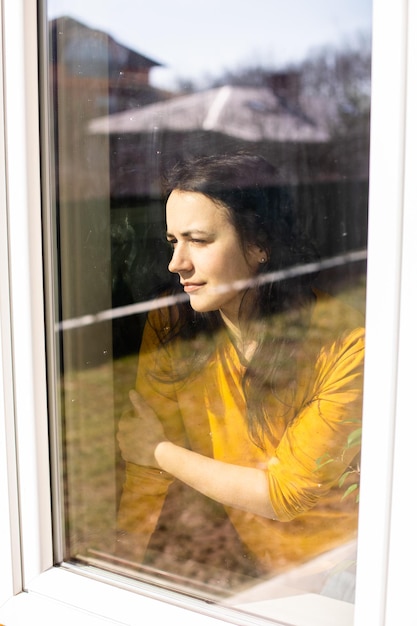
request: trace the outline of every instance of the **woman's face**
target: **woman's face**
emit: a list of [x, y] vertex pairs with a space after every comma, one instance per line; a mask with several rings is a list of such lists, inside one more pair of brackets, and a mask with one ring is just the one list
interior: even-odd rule
[[173, 255], [168, 267], [171, 272], [178, 274], [185, 292], [189, 295], [192, 308], [200, 313], [217, 310], [234, 323], [238, 321], [239, 309], [245, 288], [244, 284], [235, 284], [239, 281], [246, 281], [256, 275], [263, 252], [254, 244], [243, 250], [237, 231], [228, 218], [227, 209], [217, 204], [201, 193], [174, 190], [169, 197], [166, 208], [167, 238], [173, 248]]

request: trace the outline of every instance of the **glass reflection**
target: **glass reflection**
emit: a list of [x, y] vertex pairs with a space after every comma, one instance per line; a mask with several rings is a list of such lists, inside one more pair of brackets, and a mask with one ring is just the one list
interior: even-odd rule
[[72, 17], [49, 18], [51, 109], [53, 131], [56, 238], [57, 325], [61, 379], [61, 451], [64, 482], [65, 558], [148, 579], [198, 595], [234, 604], [312, 592], [352, 603], [353, 599], [358, 499], [366, 253], [370, 91], [370, 47], [364, 36], [351, 47], [328, 48], [286, 67], [259, 63], [220, 72], [203, 86], [183, 80], [173, 89], [154, 87], [150, 78], [160, 62], [127, 47], [106, 33]]

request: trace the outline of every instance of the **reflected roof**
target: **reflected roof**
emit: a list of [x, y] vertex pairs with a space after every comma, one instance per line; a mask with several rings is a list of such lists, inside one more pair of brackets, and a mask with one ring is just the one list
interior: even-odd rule
[[90, 132], [96, 134], [131, 134], [176, 131], [182, 132], [200, 130], [217, 132], [248, 141], [258, 141], [265, 140], [285, 142], [324, 142], [329, 140], [329, 134], [324, 120], [320, 120], [318, 103], [311, 102], [307, 108], [278, 96], [268, 87], [260, 88], [250, 87], [225, 86], [188, 95], [175, 97], [168, 100], [93, 120], [89, 126]]
[[79, 76], [98, 77], [105, 77], [117, 75], [121, 72], [139, 72], [150, 69], [161, 64], [126, 47], [119, 43], [105, 32], [93, 29], [69, 17], [64, 16], [51, 21], [49, 25], [52, 42], [52, 49], [56, 58], [54, 60], [64, 64], [68, 73]]

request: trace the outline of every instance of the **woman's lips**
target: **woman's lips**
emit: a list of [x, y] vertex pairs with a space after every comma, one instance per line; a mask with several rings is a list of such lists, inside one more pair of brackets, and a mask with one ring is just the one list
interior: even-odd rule
[[192, 293], [200, 289], [204, 284], [205, 283], [191, 283], [185, 282], [187, 283], [183, 283], [183, 287], [185, 292], [188, 293]]

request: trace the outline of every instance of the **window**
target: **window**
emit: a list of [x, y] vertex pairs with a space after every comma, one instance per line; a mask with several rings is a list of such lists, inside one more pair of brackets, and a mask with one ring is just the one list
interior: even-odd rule
[[[229, 49], [233, 18], [236, 48], [242, 48], [225, 71], [212, 46], [212, 29], [201, 30], [201, 12], [176, 8], [156, 29], [153, 49], [142, 37], [155, 26], [157, 13], [168, 6], [139, 7], [124, 18], [141, 24], [133, 47], [118, 40], [111, 22], [120, 7], [107, 4], [108, 30], [94, 20], [94, 3], [85, 4], [85, 15], [66, 13], [62, 2], [47, 2], [49, 113], [52, 135], [49, 232], [53, 310], [50, 363], [56, 374], [56, 429], [61, 529], [59, 557], [65, 561], [90, 565], [233, 606], [282, 596], [292, 602], [301, 593], [320, 594], [320, 599], [351, 613], [354, 599], [362, 389], [359, 328], [364, 327], [368, 196], [371, 57], [370, 3], [361, 15], [345, 6], [354, 21], [349, 43], [324, 38], [317, 51], [306, 55], [306, 45], [281, 62], [281, 46], [262, 61], [266, 41], [284, 40], [284, 27], [266, 30], [279, 14], [277, 6], [254, 12], [240, 5], [213, 26], [218, 49]], [[197, 485], [143, 461], [139, 432], [124, 434], [134, 421], [120, 417], [129, 406], [128, 391], [135, 386], [163, 424], [166, 436], [181, 448], [243, 471], [243, 466], [269, 479], [275, 507], [272, 520], [250, 503], [242, 505], [228, 495], [216, 497], [218, 486]], [[163, 179], [184, 159], [206, 177], [203, 187], [187, 169], [168, 200], [166, 225]], [[192, 76], [169, 83], [158, 75], [164, 58], [178, 53], [177, 73]], [[305, 434], [295, 435], [298, 418], [305, 424], [314, 418], [314, 452], [306, 447]], [[316, 17], [319, 30], [343, 21], [342, 7], [338, 15], [324, 8]], [[184, 43], [160, 51], [157, 34], [166, 28]], [[286, 10], [291, 37], [302, 42], [302, 25]], [[232, 281], [258, 280], [257, 288], [233, 290]], [[199, 73], [187, 64], [190, 45], [200, 62]], [[340, 393], [345, 398], [331, 415], [321, 413], [321, 404], [335, 407]], [[250, 216], [256, 202], [252, 222], [236, 227], [244, 210]], [[178, 275], [190, 297], [190, 306], [178, 292]], [[346, 349], [355, 363], [348, 372], [342, 364]], [[244, 237], [251, 255], [241, 253], [236, 237]], [[350, 382], [332, 394], [335, 381], [341, 377]], [[218, 201], [228, 208], [228, 219], [215, 207]], [[178, 313], [179, 325], [163, 330]], [[281, 483], [298, 485], [286, 494]], [[316, 367], [320, 390], [311, 382]], [[236, 245], [222, 233], [235, 232]], [[186, 38], [199, 31], [199, 44]], [[219, 484], [228, 485], [229, 478], [219, 474]], [[251, 320], [243, 331], [242, 314]], [[333, 357], [334, 372], [326, 374]], [[255, 305], [263, 315], [254, 317]]]
[[[27, 512], [31, 510], [31, 503], [22, 494], [21, 500], [22, 502], [22, 512], [21, 516], [22, 524], [22, 532], [23, 546], [28, 549], [26, 554], [25, 578], [26, 580], [25, 586], [28, 587], [36, 592], [36, 588], [40, 589], [34, 584], [30, 582], [33, 577], [33, 573], [36, 571], [41, 571], [45, 567], [49, 561], [49, 557], [47, 555], [48, 550], [41, 550], [43, 562], [38, 561], [36, 564], [36, 559], [33, 554], [30, 557], [30, 551], [28, 548], [30, 542], [29, 541], [30, 537], [35, 535], [38, 536], [38, 528], [43, 526], [41, 524], [37, 525], [36, 523], [34, 524], [35, 528], [33, 530], [32, 535], [27, 533], [28, 527], [28, 523]], [[18, 237], [16, 236], [17, 230], [16, 226], [17, 222], [15, 220], [18, 218], [15, 216], [11, 216], [11, 226], [10, 231], [12, 235], [11, 242], [12, 257], [11, 255], [12, 263], [11, 262], [12, 271], [12, 276], [14, 284], [16, 284], [16, 278], [19, 274], [18, 275], [17, 263], [13, 260], [17, 259], [18, 249], [17, 245], [19, 241]], [[21, 481], [21, 485], [29, 479], [30, 469], [28, 472], [28, 465], [25, 461], [24, 457], [25, 443], [24, 438], [22, 438], [22, 434], [24, 430], [25, 422], [18, 421], [19, 426], [18, 429], [18, 436], [20, 431], [19, 445], [21, 462], [22, 462], [21, 473], [20, 477]], [[23, 361], [19, 358], [19, 354], [23, 354], [23, 350], [19, 351], [21, 344], [16, 340], [16, 367], [17, 365], [15, 374], [17, 379], [16, 384], [16, 390], [22, 390], [22, 386], [19, 383], [23, 377], [22, 368], [23, 370]], [[11, 177], [8, 182], [9, 182], [9, 200], [12, 204], [12, 206], [17, 206], [14, 203], [18, 194], [18, 187]], [[37, 434], [38, 441], [41, 442], [45, 433], [44, 427], [45, 423], [41, 418], [32, 428], [32, 432], [36, 432]], [[9, 4], [5, 13], [9, 25], [12, 23], [16, 24], [18, 22], [17, 13], [9, 7], [11, 6]], [[39, 404], [43, 404], [39, 401], [39, 397], [42, 396], [42, 388], [40, 388], [40, 392], [38, 388], [34, 394], [30, 390], [30, 399], [33, 395], [37, 397], [37, 403], [38, 409], [36, 414], [41, 415], [43, 409], [39, 410]], [[388, 421], [382, 419], [380, 423], [380, 433], [383, 437], [387, 434], [388, 428]], [[15, 328], [23, 328], [22, 324], [19, 325], [18, 321], [23, 318], [19, 318], [19, 314], [17, 312], [18, 307], [14, 306], [14, 320]], [[23, 398], [23, 394], [17, 394], [16, 398], [17, 398], [19, 404], [17, 414], [22, 415], [23, 411], [22, 406], [22, 402], [24, 408]], [[378, 533], [374, 533], [373, 540], [369, 544], [371, 552], [373, 548], [377, 545], [380, 540], [380, 536]], [[75, 544], [78, 550], [79, 544], [71, 543], [74, 537], [68, 534], [65, 536], [70, 537], [70, 541], [67, 545], [67, 549], [71, 552]], [[9, 113], [9, 119], [13, 117], [19, 115], [17, 111], [13, 112], [10, 104], [10, 100], [7, 100], [8, 109]], [[393, 132], [398, 130], [398, 128], [393, 128], [391, 137], [391, 146], [396, 145], [394, 138], [398, 136], [397, 132]], [[69, 516], [65, 519], [73, 524], [78, 521], [78, 515], [74, 515], [73, 521]], [[385, 315], [391, 315], [391, 321], [395, 318], [393, 308]], [[359, 588], [359, 609], [357, 610], [363, 609], [363, 603], [361, 606], [361, 591]], [[162, 585], [169, 588], [172, 584], [171, 581], [164, 581]], [[365, 500], [364, 508], [362, 510], [369, 513], [369, 503], [367, 504]], [[104, 563], [108, 557], [108, 553], [101, 562], [100, 560], [100, 567], [105, 567]], [[47, 526], [42, 528], [45, 538], [48, 534], [48, 530]], [[65, 475], [65, 487], [69, 488], [68, 479], [68, 475]], [[392, 271], [394, 275], [396, 268], [396, 260], [393, 264]], [[376, 399], [381, 390], [378, 390], [378, 394], [374, 393], [373, 399], [376, 403]], [[6, 41], [6, 50], [11, 50], [7, 46], [10, 46], [10, 40]], [[80, 563], [79, 568], [80, 571], [85, 571], [85, 567]], [[38, 288], [39, 290], [39, 285], [36, 285], [32, 287], [35, 293]], [[10, 159], [11, 154], [10, 150], [12, 149], [8, 145], [8, 153], [7, 153]], [[32, 222], [31, 226], [32, 230], [36, 230], [36, 226]], [[67, 459], [68, 465], [69, 468], [72, 462], [71, 459]], [[372, 476], [372, 471], [370, 471], [368, 465], [368, 476]], [[35, 546], [39, 544], [39, 538], [34, 542]], [[71, 353], [68, 349], [68, 344], [67, 346], [68, 356], [71, 357]], [[37, 258], [39, 262], [40, 257], [35, 254], [33, 258]], [[115, 484], [117, 488], [117, 476], [114, 481], [114, 486]], [[372, 347], [372, 337], [376, 337], [371, 333], [371, 349]], [[388, 438], [385, 437], [382, 443], [387, 442]], [[282, 619], [285, 619], [285, 613], [282, 612]], [[399, 32], [401, 24], [398, 24], [398, 30], [395, 32]], [[45, 514], [45, 508], [43, 508], [45, 519], [48, 517]], [[36, 273], [36, 268], [32, 267], [32, 271]], [[31, 404], [32, 400], [31, 398], [26, 406]], [[92, 568], [87, 567], [88, 571], [92, 572]], [[143, 573], [141, 572], [139, 576], [143, 579]], [[11, 92], [8, 93], [8, 98], [11, 98]], [[384, 233], [379, 232], [380, 236], [382, 237]], [[30, 251], [33, 255], [33, 246]], [[75, 504], [71, 501], [70, 507]], [[392, 286], [393, 280], [389, 284], [389, 286]], [[45, 545], [47, 548], [47, 540], [45, 540]], [[383, 410], [380, 415], [384, 416]], [[83, 556], [82, 562], [84, 558], [85, 560], [85, 555], [81, 555]], [[381, 485], [385, 481], [381, 480]], [[25, 201], [22, 205], [26, 206]], [[59, 330], [63, 331], [62, 326]], [[40, 490], [39, 493], [45, 493]], [[176, 601], [178, 602], [178, 597], [176, 597]], [[78, 542], [78, 535], [76, 535], [77, 540]], [[36, 188], [36, 184], [32, 188]], [[33, 423], [29, 420], [29, 424]], [[70, 525], [70, 529], [74, 527]], [[75, 555], [71, 555], [72, 559]], [[25, 292], [22, 288], [22, 292], [25, 293]], [[31, 519], [32, 523], [35, 520]], [[393, 186], [389, 187], [391, 190]], [[32, 247], [33, 245], [33, 238], [32, 240]], [[365, 467], [366, 465], [366, 458], [365, 460]], [[365, 488], [366, 486], [366, 479], [365, 481]], [[261, 610], [258, 606], [257, 609]], [[391, 222], [391, 226], [394, 224]], [[4, 342], [3, 345], [7, 345]], [[240, 619], [244, 619], [242, 616]], [[36, 158], [34, 162], [36, 163]], [[86, 328], [88, 327], [86, 323]], [[22, 193], [22, 190], [19, 191]], [[35, 200], [36, 202], [36, 195]], [[36, 252], [36, 245], [35, 250]], [[371, 353], [372, 355], [372, 348]], [[375, 291], [374, 294], [375, 297]], [[372, 299], [371, 302], [372, 305]], [[371, 309], [372, 312], [372, 306]], [[41, 371], [40, 374], [41, 377]]]

